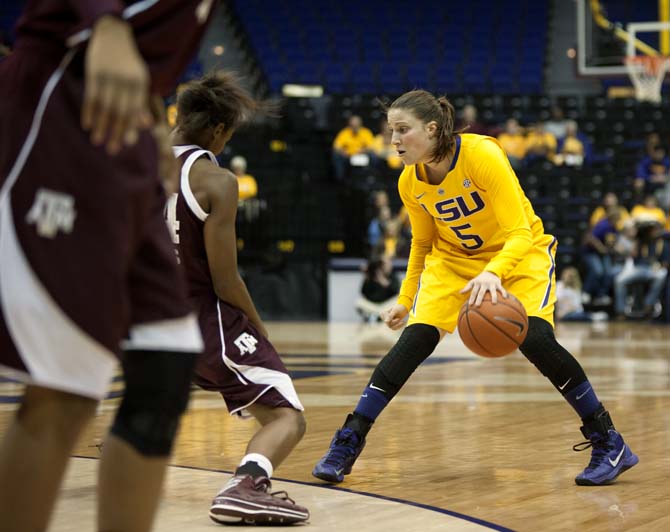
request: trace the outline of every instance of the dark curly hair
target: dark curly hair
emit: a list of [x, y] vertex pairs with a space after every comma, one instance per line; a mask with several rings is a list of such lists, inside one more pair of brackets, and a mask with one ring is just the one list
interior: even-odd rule
[[257, 100], [243, 88], [238, 77], [232, 72], [214, 72], [196, 80], [190, 81], [183, 90], [179, 93], [177, 101], [177, 126], [184, 135], [195, 143], [197, 138], [210, 127], [214, 127], [222, 123], [227, 131], [234, 131], [244, 122], [256, 113], [273, 114], [273, 106], [267, 102]]

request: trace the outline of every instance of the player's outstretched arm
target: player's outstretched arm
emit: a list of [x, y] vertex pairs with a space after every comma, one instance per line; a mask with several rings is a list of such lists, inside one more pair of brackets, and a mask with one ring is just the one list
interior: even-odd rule
[[91, 142], [95, 145], [105, 145], [108, 152], [113, 155], [119, 152], [123, 143], [130, 145], [137, 141], [139, 128], [149, 126], [151, 122], [148, 106], [148, 95], [149, 77], [146, 65], [137, 48], [130, 24], [115, 16], [107, 15], [98, 19], [94, 25], [86, 53], [85, 66], [85, 89], [81, 120], [83, 129], [91, 132]]

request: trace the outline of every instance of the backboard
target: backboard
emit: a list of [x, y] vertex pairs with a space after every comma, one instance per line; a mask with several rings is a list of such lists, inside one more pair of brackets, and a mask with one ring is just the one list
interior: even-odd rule
[[625, 57], [635, 55], [670, 55], [670, 0], [637, 0], [633, 10], [626, 2], [619, 0], [577, 0], [577, 47], [576, 54], [578, 75], [586, 77], [629, 77], [625, 64]]

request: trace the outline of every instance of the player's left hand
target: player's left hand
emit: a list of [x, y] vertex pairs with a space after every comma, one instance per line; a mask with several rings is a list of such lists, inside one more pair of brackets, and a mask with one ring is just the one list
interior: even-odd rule
[[488, 271], [483, 271], [478, 275], [467, 283], [464, 288], [459, 291], [463, 294], [471, 291], [469, 299], [469, 304], [480, 305], [486, 293], [490, 291], [493, 304], [497, 303], [497, 292], [501, 293], [507, 299], [507, 292], [502, 286], [501, 279], [496, 275]]

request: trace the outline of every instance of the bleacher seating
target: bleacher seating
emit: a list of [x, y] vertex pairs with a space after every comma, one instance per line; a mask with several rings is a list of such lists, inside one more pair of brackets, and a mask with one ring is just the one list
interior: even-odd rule
[[262, 0], [236, 0], [234, 6], [267, 79], [270, 91], [277, 94], [285, 83], [299, 82], [323, 85], [332, 94], [360, 93], [379, 94], [397, 94], [415, 87], [451, 93], [460, 92], [482, 94], [494, 91], [501, 94], [539, 94], [542, 90], [548, 11], [547, 2], [479, 0], [452, 4], [445, 10], [426, 0], [411, 2], [372, 0], [365, 2], [350, 0], [335, 2], [301, 0], [273, 4], [270, 11]]

